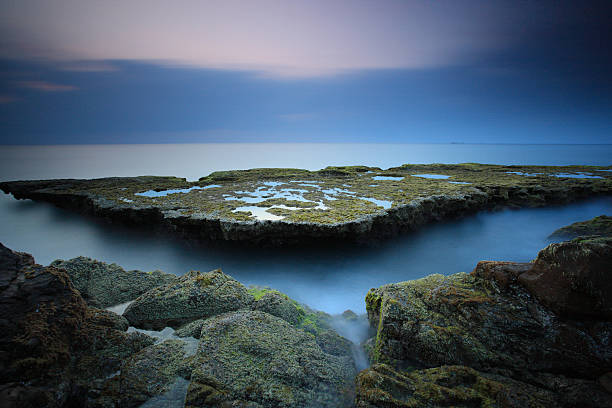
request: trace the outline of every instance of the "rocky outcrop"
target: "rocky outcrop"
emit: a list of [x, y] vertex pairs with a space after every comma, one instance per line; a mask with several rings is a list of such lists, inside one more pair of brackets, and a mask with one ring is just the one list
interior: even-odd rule
[[[591, 382], [583, 380], [567, 380], [559, 382], [558, 389], [564, 389], [563, 393], [539, 387], [499, 375], [481, 372], [465, 366], [446, 366], [402, 372], [384, 364], [377, 364], [359, 373], [356, 381], [356, 408], [387, 408], [426, 407], [430, 408], [455, 407], [493, 407], [516, 408], [531, 407], [535, 408], [552, 407], [582, 407], [586, 406], [601, 407], [610, 406], [609, 394]], [[585, 404], [585, 395], [589, 401]]]
[[125, 320], [108, 312], [88, 307], [78, 292], [74, 289], [66, 272], [58, 268], [38, 266], [30, 255], [14, 252], [0, 244], [0, 392], [4, 407], [39, 407], [86, 406], [89, 399], [88, 391], [95, 392], [110, 374], [119, 369], [122, 360], [153, 342], [150, 337], [137, 333], [126, 333]]
[[242, 284], [218, 270], [204, 273], [197, 271], [192, 271], [179, 278], [176, 282], [155, 288], [145, 293], [128, 306], [123, 315], [132, 326], [149, 330], [160, 330], [167, 326], [177, 328], [192, 321], [217, 315], [229, 311], [247, 308], [252, 304], [253, 298]]
[[78, 257], [68, 260], [55, 260], [50, 266], [63, 269], [67, 272], [74, 286], [89, 305], [104, 308], [131, 301], [152, 288], [174, 282], [178, 279], [176, 275], [166, 274], [160, 271], [146, 272], [135, 270], [127, 271], [115, 264], [110, 264], [83, 257]]
[[[246, 244], [269, 246], [321, 244], [327, 241], [370, 243], [418, 228], [429, 223], [462, 216], [486, 209], [533, 207], [569, 202], [593, 196], [612, 193], [612, 175], [602, 167], [576, 166], [556, 167], [548, 166], [505, 166], [468, 163], [462, 164], [405, 165], [387, 170], [357, 166], [336, 167], [313, 172], [297, 169], [257, 169], [214, 173], [193, 183], [180, 178], [151, 176], [84, 180], [75, 179], [1, 182], [0, 189], [16, 198], [46, 201], [61, 207], [131, 225], [157, 229], [197, 241], [240, 241]], [[257, 219], [250, 210], [238, 209], [252, 203], [255, 196], [260, 197], [253, 204], [275, 217], [275, 221]], [[279, 198], [273, 184], [284, 185], [286, 191], [299, 184], [300, 199]], [[449, 180], [435, 180], [424, 178], [428, 173], [440, 174]], [[267, 197], [261, 197], [262, 189], [266, 189]], [[337, 193], [332, 197], [324, 191]], [[163, 191], [169, 194], [154, 194]]]
[[612, 236], [612, 217], [606, 215], [602, 215], [586, 221], [577, 222], [554, 231], [549, 237], [552, 239], [572, 239], [581, 236]]
[[298, 329], [281, 319], [261, 311], [238, 311], [224, 314], [208, 319], [202, 328], [199, 348], [194, 360], [194, 368], [186, 400], [186, 407], [209, 406], [213, 407], [236, 406], [263, 407], [336, 407], [351, 406], [353, 401], [352, 384], [355, 372], [351, 357], [328, 354], [319, 347], [312, 335]]
[[[471, 274], [433, 275], [417, 280], [382, 286], [369, 292], [366, 301], [370, 323], [377, 331], [371, 354], [374, 362], [389, 364], [398, 373], [387, 375], [385, 370], [374, 368], [362, 375], [364, 381], [358, 391], [361, 406], [413, 406], [401, 404], [412, 399], [418, 387], [406, 372], [412, 368], [439, 368], [449, 365], [460, 365], [478, 371], [478, 375], [500, 382], [515, 395], [544, 395], [536, 400], [530, 399], [522, 405], [518, 402], [504, 405], [495, 394], [480, 395], [476, 406], [487, 406], [483, 401], [489, 399], [497, 401], [494, 406], [576, 406], [595, 407], [612, 406], [612, 397], [604, 385], [612, 369], [612, 320], [609, 313], [609, 297], [612, 292], [605, 278], [609, 273], [612, 262], [610, 240], [598, 239], [595, 243], [588, 240], [553, 244], [542, 250], [534, 263], [480, 262]], [[409, 376], [411, 380], [401, 379], [401, 383], [408, 384], [394, 398], [404, 402], [385, 405], [367, 395], [376, 395], [377, 381], [381, 384], [380, 392], [394, 395], [397, 376]], [[472, 406], [461, 399], [452, 399], [451, 405]]]
[[612, 320], [612, 237], [581, 239], [550, 245], [541, 251], [531, 267], [527, 272], [519, 276], [519, 282], [541, 302], [560, 316], [576, 319], [601, 320]]

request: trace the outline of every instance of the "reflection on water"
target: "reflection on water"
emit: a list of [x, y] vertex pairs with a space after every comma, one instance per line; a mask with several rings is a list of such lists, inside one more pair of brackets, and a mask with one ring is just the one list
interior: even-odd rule
[[85, 217], [56, 208], [49, 204], [14, 200], [9, 195], [0, 194], [0, 242], [12, 249], [32, 253], [38, 263], [47, 264], [58, 258], [66, 259], [82, 255], [108, 262], [114, 262], [127, 269], [160, 270], [181, 275], [192, 269], [206, 271], [221, 267], [225, 272], [247, 285], [252, 284], [272, 287], [309, 306], [334, 314], [350, 309], [360, 314], [365, 311], [364, 297], [369, 289], [383, 284], [418, 278], [433, 273], [449, 274], [461, 271], [471, 271], [480, 259], [528, 262], [548, 243], [547, 236], [561, 226], [603, 214], [612, 214], [612, 198], [601, 198], [561, 207], [515, 210], [480, 214], [459, 220], [431, 225], [416, 232], [371, 247], [339, 246], [322, 248], [260, 249], [218, 245], [195, 247], [169, 237], [110, 224], [102, 220]]

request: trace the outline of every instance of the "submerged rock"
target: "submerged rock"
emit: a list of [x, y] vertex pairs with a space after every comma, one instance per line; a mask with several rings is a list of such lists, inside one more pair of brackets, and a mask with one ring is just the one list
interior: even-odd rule
[[353, 362], [349, 356], [336, 356], [323, 351], [312, 335], [296, 328], [284, 320], [264, 312], [243, 310], [224, 314], [206, 320], [202, 328], [200, 344], [194, 360], [194, 369], [186, 401], [186, 407], [208, 406], [213, 407], [236, 406], [269, 407], [336, 407], [351, 406], [353, 401], [352, 384], [355, 373]]
[[177, 328], [192, 321], [213, 316], [229, 311], [247, 308], [253, 303], [253, 298], [242, 284], [225, 274], [220, 270], [215, 270], [210, 272], [202, 273], [198, 271], [192, 271], [179, 278], [176, 282], [157, 287], [144, 293], [128, 306], [123, 315], [129, 321], [132, 326], [149, 330], [160, 330], [167, 326]]
[[78, 257], [68, 260], [56, 260], [49, 265], [66, 270], [74, 286], [88, 304], [97, 307], [104, 308], [131, 301], [152, 288], [174, 282], [179, 278], [174, 275], [164, 273], [160, 271], [146, 272], [135, 270], [127, 271], [115, 264], [110, 264], [83, 257]]
[[37, 265], [30, 255], [11, 251], [0, 244], [0, 389], [4, 407], [37, 407], [86, 406], [92, 393], [101, 386], [107, 376], [119, 369], [122, 360], [141, 349], [153, 343], [153, 339], [138, 333], [125, 333], [125, 322], [120, 316], [113, 316], [110, 312], [89, 308], [71, 282], [65, 270]]
[[[480, 262], [471, 274], [460, 273], [448, 276], [433, 275], [417, 280], [387, 285], [371, 290], [365, 299], [371, 326], [377, 330], [371, 355], [374, 361], [389, 364], [402, 375], [415, 368], [438, 367], [448, 365], [466, 366], [485, 374], [501, 376], [499, 381], [506, 386], [519, 387], [520, 395], [534, 395], [529, 387], [536, 387], [543, 396], [552, 391], [554, 398], [530, 399], [526, 403], [503, 404], [497, 400], [496, 406], [612, 406], [612, 396], [604, 390], [605, 377], [612, 369], [612, 321], [609, 309], [610, 283], [606, 279], [612, 264], [611, 241], [599, 239], [596, 243], [580, 241], [552, 245], [542, 250], [534, 263]], [[363, 375], [380, 380], [381, 392], [391, 392], [393, 381], [375, 370]], [[407, 401], [413, 397], [414, 386], [398, 393]], [[495, 396], [486, 394], [474, 406], [488, 406], [484, 401]], [[376, 385], [373, 390], [362, 389], [361, 395], [375, 393]], [[467, 402], [453, 399], [460, 406], [471, 406]], [[363, 407], [384, 405], [368, 405], [364, 402]], [[397, 404], [388, 406], [413, 406]]]
[[602, 215], [586, 221], [578, 222], [572, 224], [561, 228], [553, 232], [548, 238], [555, 239], [559, 238], [566, 239], [570, 239], [582, 236], [612, 236], [612, 217], [606, 215]]

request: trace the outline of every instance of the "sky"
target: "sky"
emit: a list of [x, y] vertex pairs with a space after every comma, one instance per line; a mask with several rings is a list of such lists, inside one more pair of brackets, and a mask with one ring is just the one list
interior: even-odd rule
[[0, 144], [190, 143], [209, 142], [548, 143], [612, 143], [612, 1], [392, 0], [165, 1], [159, 0], [104, 1], [82, 0], [1, 0], [0, 5]]

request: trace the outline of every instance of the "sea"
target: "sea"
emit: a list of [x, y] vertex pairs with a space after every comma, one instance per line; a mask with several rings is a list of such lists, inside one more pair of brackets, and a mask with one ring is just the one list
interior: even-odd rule
[[[448, 274], [472, 271], [479, 260], [531, 261], [551, 240], [547, 237], [559, 227], [603, 214], [612, 214], [612, 197], [599, 197], [562, 206], [478, 213], [461, 219], [432, 224], [414, 232], [368, 246], [345, 244], [322, 248], [248, 248], [231, 245], [194, 245], [170, 236], [155, 234], [62, 210], [50, 204], [16, 199], [0, 192], [0, 242], [11, 249], [32, 254], [38, 263], [45, 265], [54, 260], [85, 256], [120, 265], [126, 269], [159, 270], [180, 275], [190, 270], [206, 271], [218, 268], [245, 284], [272, 287], [315, 309], [334, 314], [350, 309], [358, 313], [365, 313], [365, 295], [370, 288], [390, 283], [420, 278], [433, 273]], [[0, 180], [12, 180], [152, 175], [176, 176], [195, 180], [214, 171], [268, 167], [288, 167], [315, 170], [332, 165], [368, 165], [385, 169], [407, 163], [458, 163], [471, 162], [512, 165], [612, 165], [612, 145], [380, 144], [352, 144], [235, 143], [227, 144], [101, 145], [0, 146]]]

